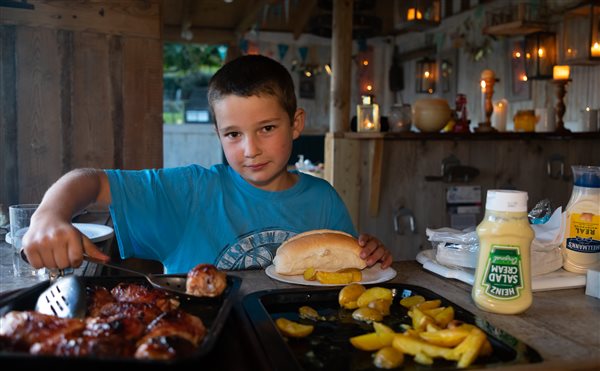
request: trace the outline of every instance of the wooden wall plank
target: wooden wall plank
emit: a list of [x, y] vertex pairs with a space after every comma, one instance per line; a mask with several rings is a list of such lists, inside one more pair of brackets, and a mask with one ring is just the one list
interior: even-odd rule
[[18, 27], [16, 37], [17, 90], [18, 152], [18, 168], [19, 202], [39, 202], [48, 186], [54, 182], [62, 173], [61, 158], [62, 139], [61, 132], [61, 89], [60, 44], [58, 46], [57, 31], [38, 28]]
[[111, 107], [112, 103], [109, 68], [119, 68], [119, 66], [109, 66], [109, 41], [107, 35], [85, 32], [79, 32], [74, 35], [73, 44], [73, 89], [71, 111], [73, 124], [70, 133], [73, 143], [71, 164], [72, 168], [83, 167], [95, 167], [108, 168], [113, 166], [113, 125], [111, 121]]
[[18, 202], [18, 194], [17, 179], [18, 175], [17, 154], [16, 82], [15, 44], [16, 30], [14, 26], [0, 26], [0, 32], [2, 36], [0, 39], [0, 102], [2, 102], [2, 106], [0, 110], [0, 156], [3, 160], [0, 163], [0, 212], [8, 212], [7, 207]]
[[162, 42], [158, 40], [134, 38], [126, 38], [122, 39], [123, 53], [123, 118], [124, 122], [123, 133], [123, 168], [134, 169], [162, 167], [163, 159], [162, 124]]
[[33, 10], [3, 7], [0, 19], [1, 24], [9, 24], [77, 31], [94, 32], [119, 35], [132, 35], [148, 38], [161, 39], [161, 23], [156, 21], [160, 16], [161, 0], [98, 1], [85, 0], [81, 1], [60, 0], [56, 1], [38, 0], [27, 0], [36, 8]]

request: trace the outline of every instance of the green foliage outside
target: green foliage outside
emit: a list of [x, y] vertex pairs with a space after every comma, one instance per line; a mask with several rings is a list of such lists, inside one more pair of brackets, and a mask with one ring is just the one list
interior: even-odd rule
[[164, 88], [163, 99], [163, 119], [165, 124], [178, 124], [183, 123], [184, 104], [195, 87], [206, 86], [214, 73], [222, 66], [226, 48], [225, 46], [196, 44], [185, 44], [165, 43], [163, 47], [163, 84]]

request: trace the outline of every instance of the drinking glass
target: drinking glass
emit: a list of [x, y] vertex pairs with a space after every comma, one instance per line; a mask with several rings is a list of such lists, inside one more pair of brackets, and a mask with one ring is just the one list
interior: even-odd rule
[[37, 270], [30, 265], [21, 258], [20, 253], [22, 246], [22, 239], [31, 223], [31, 217], [39, 205], [37, 204], [19, 204], [15, 205], [9, 206], [10, 234], [10, 242], [13, 248], [13, 272], [15, 277], [22, 277], [37, 276], [42, 279], [46, 277], [46, 270], [43, 268]]

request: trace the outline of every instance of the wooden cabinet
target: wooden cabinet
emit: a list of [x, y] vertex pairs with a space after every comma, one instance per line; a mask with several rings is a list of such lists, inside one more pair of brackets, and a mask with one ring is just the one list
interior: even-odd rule
[[[453, 185], [481, 185], [481, 201], [483, 210], [487, 190], [497, 188], [512, 188], [527, 191], [529, 195], [529, 209], [542, 199], [549, 199], [553, 207], [566, 206], [572, 190], [571, 165], [591, 165], [600, 166], [600, 133], [580, 133], [567, 137], [562, 137], [551, 134], [520, 134], [484, 135], [474, 134], [468, 137], [449, 134], [426, 135], [411, 132], [407, 135], [377, 134], [367, 139], [361, 135], [354, 133], [335, 139], [338, 152], [349, 155], [335, 157], [336, 177], [331, 181], [347, 204], [359, 231], [376, 235], [392, 250], [395, 260], [413, 259], [421, 249], [431, 248], [424, 233], [426, 228], [450, 227], [450, 221], [446, 201], [446, 190]], [[468, 182], [456, 181], [427, 181], [426, 176], [441, 176], [442, 160], [453, 154], [464, 165], [479, 169], [479, 175]], [[402, 207], [399, 229], [404, 229], [404, 234], [397, 234], [394, 229], [394, 216]], [[410, 232], [407, 208], [413, 214], [416, 229], [414, 234]], [[564, 169], [564, 176], [558, 176], [562, 162]], [[547, 175], [549, 163], [551, 168], [551, 176]], [[352, 185], [357, 185], [356, 190], [352, 192]]]

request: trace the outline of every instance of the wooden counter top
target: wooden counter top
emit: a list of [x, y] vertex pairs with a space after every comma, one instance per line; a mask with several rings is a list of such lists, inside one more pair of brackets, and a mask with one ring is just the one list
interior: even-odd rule
[[[505, 368], [512, 370], [525, 369], [553, 370], [578, 369], [600, 369], [600, 300], [586, 295], [583, 288], [541, 292], [535, 292], [532, 306], [525, 313], [517, 315], [501, 315], [485, 312], [476, 308], [470, 296], [471, 286], [461, 282], [444, 278], [423, 270], [420, 264], [414, 261], [394, 262], [394, 267], [399, 274], [390, 282], [416, 285], [429, 289], [487, 321], [524, 342], [539, 352], [544, 361], [538, 364], [527, 364]], [[300, 286], [282, 283], [271, 279], [262, 271], [245, 271], [231, 273], [243, 279], [240, 297], [253, 292], [272, 289], [296, 288]]]

